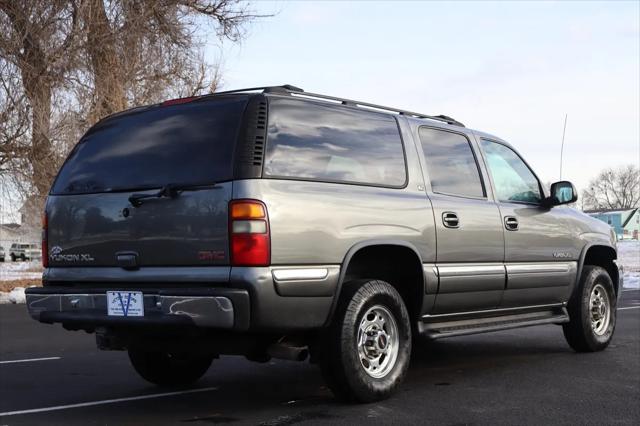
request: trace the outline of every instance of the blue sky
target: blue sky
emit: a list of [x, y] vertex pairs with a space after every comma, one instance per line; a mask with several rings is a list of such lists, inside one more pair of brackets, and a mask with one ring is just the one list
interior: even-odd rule
[[240, 44], [209, 45], [206, 50], [209, 60], [222, 62], [224, 89], [288, 83], [312, 91], [404, 108], [430, 114], [447, 114], [471, 127], [497, 135], [511, 142], [526, 158], [544, 181], [558, 181], [560, 145], [564, 115], [568, 113], [563, 175], [582, 189], [602, 167], [640, 162], [640, 10], [638, 1], [573, 2], [312, 2], [253, 2], [257, 12], [278, 14], [250, 26], [246, 39]]

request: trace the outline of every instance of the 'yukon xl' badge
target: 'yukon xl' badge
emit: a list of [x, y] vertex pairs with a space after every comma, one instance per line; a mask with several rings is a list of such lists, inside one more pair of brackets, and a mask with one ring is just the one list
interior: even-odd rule
[[53, 246], [50, 252], [49, 259], [56, 262], [92, 262], [96, 260], [90, 255], [86, 253], [74, 254], [62, 254], [63, 250], [60, 246]]

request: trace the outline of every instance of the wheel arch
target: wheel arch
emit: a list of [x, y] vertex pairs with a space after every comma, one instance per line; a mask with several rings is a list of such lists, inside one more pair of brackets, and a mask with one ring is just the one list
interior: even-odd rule
[[619, 288], [620, 280], [618, 267], [614, 262], [617, 258], [617, 252], [615, 248], [609, 245], [604, 244], [600, 242], [594, 242], [586, 245], [583, 249], [579, 261], [575, 285], [574, 288], [577, 288], [585, 265], [591, 265], [603, 267], [608, 273], [612, 281], [617, 295], [619, 295]]
[[[411, 257], [403, 258], [404, 265], [412, 265], [411, 275], [415, 277], [413, 288], [401, 288], [397, 281], [389, 283], [396, 288], [404, 299], [412, 319], [418, 318], [422, 307], [423, 299], [425, 292], [425, 281], [422, 258], [415, 246], [408, 242], [400, 240], [389, 240], [378, 239], [359, 242], [351, 247], [345, 255], [342, 263], [336, 290], [330, 311], [326, 321], [325, 326], [330, 325], [343, 290], [344, 283], [351, 280], [354, 269], [364, 259], [367, 254], [375, 253], [374, 258], [381, 253], [385, 253], [398, 255], [400, 253], [411, 254]], [[408, 294], [413, 294], [419, 296], [412, 301], [407, 299]], [[366, 276], [355, 276], [361, 278], [374, 278], [383, 279], [386, 277]], [[384, 267], [384, 265], [376, 265], [379, 267]]]

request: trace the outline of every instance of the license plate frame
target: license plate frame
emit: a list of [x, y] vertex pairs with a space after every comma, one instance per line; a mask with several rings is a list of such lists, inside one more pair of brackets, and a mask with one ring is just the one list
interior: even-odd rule
[[106, 291], [107, 303], [107, 316], [124, 317], [144, 317], [144, 294], [140, 291]]

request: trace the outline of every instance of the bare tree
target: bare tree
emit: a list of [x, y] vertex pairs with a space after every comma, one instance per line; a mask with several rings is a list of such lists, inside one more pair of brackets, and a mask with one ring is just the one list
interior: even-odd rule
[[104, 116], [131, 106], [158, 101], [169, 96], [187, 96], [216, 90], [220, 76], [217, 67], [204, 61], [202, 52], [203, 38], [195, 35], [198, 20], [212, 24], [217, 37], [235, 42], [242, 38], [244, 25], [249, 21], [259, 16], [250, 11], [247, 4], [234, 0], [162, 0], [115, 1], [106, 3], [101, 0], [84, 0], [79, 8], [86, 34], [87, 72], [86, 78], [92, 98], [90, 121], [94, 121]]
[[219, 66], [204, 61], [205, 30], [212, 30], [218, 40], [240, 41], [244, 35], [244, 26], [259, 16], [253, 13], [245, 1], [232, 0], [0, 0], [0, 145], [0, 174], [4, 181], [11, 180], [25, 199], [32, 197], [43, 200], [61, 162], [80, 135], [91, 125], [103, 117], [130, 107], [157, 102], [168, 97], [190, 96], [215, 91], [220, 82]]
[[[59, 83], [67, 65], [69, 57], [67, 53], [76, 35], [76, 15], [74, 5], [64, 2], [0, 0], [0, 52], [2, 56], [2, 72], [3, 94], [0, 98], [3, 102], [0, 109], [11, 114], [9, 126], [13, 131], [4, 136], [14, 139], [3, 140], [2, 152], [27, 161], [35, 191], [41, 194], [45, 194], [54, 173], [47, 165], [51, 155], [51, 143], [50, 138], [53, 92]], [[24, 121], [28, 120], [28, 132], [22, 132]], [[25, 143], [25, 137], [29, 138], [29, 143]], [[17, 142], [16, 146], [12, 146], [13, 141]], [[19, 82], [21, 87], [16, 91]]]
[[597, 177], [590, 181], [589, 188], [582, 191], [583, 208], [588, 209], [619, 209], [634, 208], [640, 206], [640, 171], [637, 166], [631, 165], [627, 165], [616, 168], [608, 168], [600, 172]]

